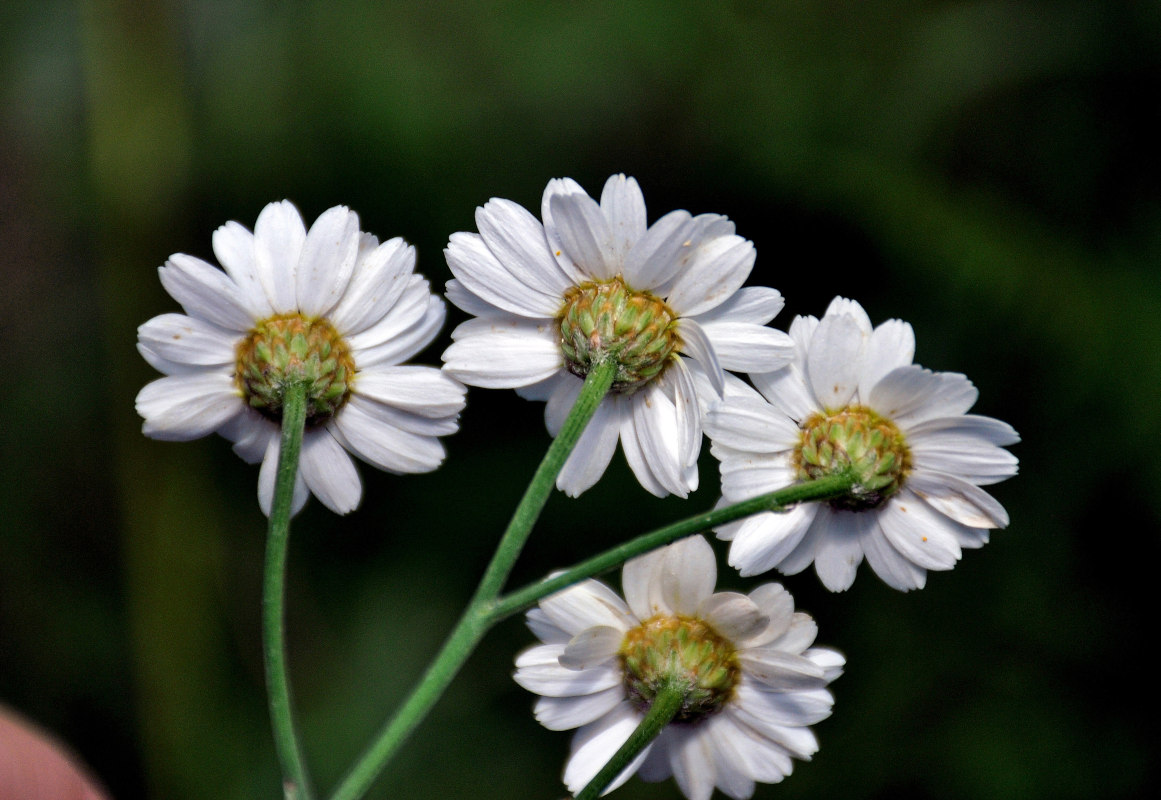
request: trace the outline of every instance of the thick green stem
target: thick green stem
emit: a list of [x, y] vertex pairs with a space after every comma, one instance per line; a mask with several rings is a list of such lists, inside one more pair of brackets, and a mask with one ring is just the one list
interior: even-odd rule
[[268, 699], [275, 744], [282, 772], [285, 800], [308, 800], [312, 798], [299, 739], [295, 728], [285, 656], [285, 626], [284, 621], [285, 581], [289, 528], [294, 489], [305, 423], [306, 403], [306, 386], [300, 384], [289, 386], [283, 399], [281, 440], [274, 492], [269, 520], [262, 604], [263, 637]]
[[782, 510], [801, 502], [825, 500], [843, 495], [859, 480], [854, 472], [817, 479], [797, 484], [735, 504], [697, 515], [642, 535], [579, 563], [567, 570], [512, 592], [498, 599], [489, 609], [488, 624], [494, 624], [505, 617], [532, 606], [539, 600], [568, 586], [616, 567], [628, 560], [681, 538], [761, 512]]
[[656, 738], [682, 707], [686, 689], [681, 684], [673, 683], [661, 688], [638, 726], [607, 763], [576, 797], [575, 800], [595, 800], [605, 789], [640, 753], [646, 746]]
[[332, 795], [332, 800], [355, 800], [362, 797], [402, 743], [431, 709], [494, 621], [488, 612], [508, 577], [539, 515], [552, 492], [557, 477], [588, 423], [611, 386], [616, 364], [609, 362], [593, 369], [587, 377], [578, 399], [540, 465], [515, 511], [478, 588], [463, 615], [419, 683], [394, 716], [384, 727]]

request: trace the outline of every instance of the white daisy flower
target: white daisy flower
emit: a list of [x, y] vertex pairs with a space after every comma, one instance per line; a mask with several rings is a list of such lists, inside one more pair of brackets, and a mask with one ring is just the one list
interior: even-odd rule
[[433, 340], [445, 318], [445, 305], [414, 270], [415, 249], [398, 237], [380, 244], [374, 236], [360, 232], [357, 214], [340, 205], [323, 213], [308, 231], [294, 205], [286, 201], [265, 206], [252, 232], [232, 221], [215, 231], [212, 246], [225, 271], [185, 253], [173, 255], [159, 271], [162, 284], [187, 313], [156, 316], [138, 329], [138, 349], [150, 364], [167, 376], [145, 386], [135, 399], [146, 436], [182, 442], [217, 432], [233, 442], [235, 451], [249, 463], [262, 462], [258, 493], [262, 511], [270, 513], [280, 440], [281, 379], [313, 380], [292, 509], [299, 510], [312, 492], [335, 513], [348, 513], [361, 501], [361, 481], [348, 452], [393, 474], [435, 470], [445, 455], [438, 437], [455, 432], [466, 389], [436, 368], [401, 364]]
[[927, 570], [951, 570], [965, 548], [978, 548], [988, 541], [990, 529], [1007, 526], [1008, 516], [1000, 504], [980, 488], [1015, 475], [1018, 460], [1002, 447], [1020, 441], [1012, 426], [992, 418], [967, 414], [979, 393], [963, 374], [928, 371], [912, 363], [915, 343], [911, 325], [894, 319], [873, 328], [866, 312], [854, 301], [835, 297], [821, 321], [813, 317], [796, 317], [789, 330], [797, 351], [794, 362], [780, 369], [749, 374], [758, 391], [731, 382], [726, 400], [706, 417], [712, 452], [721, 460], [723, 502], [736, 502], [853, 466], [863, 478], [851, 495], [827, 502], [800, 504], [785, 512], [760, 514], [718, 529], [720, 538], [732, 540], [728, 561], [746, 577], [775, 568], [788, 575], [800, 572], [812, 563], [821, 581], [831, 592], [848, 589], [864, 556], [885, 583], [904, 591], [925, 586]]
[[750, 798], [757, 782], [775, 783], [792, 771], [791, 758], [809, 759], [819, 746], [810, 726], [830, 715], [833, 699], [826, 686], [840, 674], [845, 660], [834, 650], [812, 646], [818, 629], [809, 615], [794, 611], [792, 597], [778, 584], [764, 584], [747, 595], [731, 592], [714, 593], [717, 561], [706, 539], [696, 535], [627, 562], [623, 569], [624, 600], [599, 581], [589, 580], [546, 598], [526, 616], [529, 627], [543, 641], [517, 657], [515, 679], [523, 687], [542, 696], [535, 705], [536, 720], [551, 730], [577, 729], [562, 780], [574, 795], [597, 774], [637, 727], [660, 687], [676, 679], [688, 687], [681, 711], [609, 786], [610, 792], [635, 773], [646, 781], [661, 781], [672, 775], [689, 800], [707, 800], [716, 786], [732, 798]]
[[644, 488], [657, 496], [686, 495], [698, 486], [696, 460], [702, 443], [701, 408], [722, 392], [725, 370], [748, 370], [788, 361], [793, 349], [786, 335], [765, 326], [784, 305], [780, 293], [765, 287], [741, 288], [756, 259], [752, 243], [735, 235], [733, 223], [723, 216], [673, 211], [647, 227], [644, 199], [635, 180], [614, 174], [606, 183], [598, 205], [573, 179], [552, 179], [542, 197], [542, 222], [513, 201], [493, 199], [475, 213], [479, 233], [454, 233], [445, 254], [455, 279], [447, 283], [447, 297], [476, 318], [458, 326], [444, 358], [446, 371], [466, 384], [488, 388], [515, 388], [526, 399], [547, 400], [545, 415], [549, 433], [557, 435], [592, 364], [612, 357], [619, 365], [614, 383], [560, 474], [556, 485], [574, 497], [601, 478], [620, 440], [628, 463]]

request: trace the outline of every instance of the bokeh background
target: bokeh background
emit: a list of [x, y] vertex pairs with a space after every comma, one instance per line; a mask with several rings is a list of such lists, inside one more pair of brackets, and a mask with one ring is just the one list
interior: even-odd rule
[[[1161, 437], [1161, 115], [1161, 4], [1128, 0], [687, 2], [496, 2], [50, 0], [0, 4], [0, 366], [4, 384], [0, 463], [0, 699], [67, 740], [119, 799], [277, 798], [278, 783], [263, 697], [258, 607], [264, 524], [255, 502], [256, 469], [242, 464], [219, 437], [176, 445], [142, 438], [132, 398], [154, 375], [134, 350], [136, 325], [178, 307], [159, 287], [155, 269], [174, 251], [212, 258], [211, 231], [231, 218], [250, 227], [266, 202], [290, 197], [309, 220], [339, 202], [358, 210], [365, 230], [417, 244], [421, 270], [439, 287], [449, 276], [441, 252], [451, 232], [474, 229], [473, 208], [498, 195], [537, 209], [547, 179], [570, 175], [595, 194], [615, 171], [638, 177], [653, 218], [676, 207], [728, 214], [759, 251], [751, 282], [778, 287], [789, 302], [775, 324], [822, 311], [836, 293], [859, 299], [877, 322], [895, 316], [913, 323], [923, 366], [967, 373], [982, 391], [976, 411], [1010, 421], [1022, 434], [1020, 476], [994, 488], [1013, 524], [917, 594], [891, 592], [864, 567], [852, 591], [831, 597], [808, 572], [784, 582], [848, 659], [833, 717], [816, 727], [822, 750], [781, 785], [759, 787], [758, 798], [1124, 798], [1145, 796], [1157, 777], [1156, 579]], [[364, 470], [364, 508], [340, 520], [313, 502], [292, 530], [289, 590], [291, 665], [312, 770], [325, 795], [402, 696], [454, 621], [547, 441], [539, 408], [507, 392], [473, 391], [444, 469], [403, 479]], [[541, 730], [529, 714], [533, 698], [510, 681], [511, 658], [533, 638], [515, 618], [496, 629], [374, 790], [372, 797], [556, 797], [569, 735]], [[602, 482], [578, 501], [554, 496], [514, 578], [522, 583], [644, 530], [712, 506], [717, 497], [717, 467], [706, 451], [701, 489], [688, 500], [656, 501], [635, 485], [620, 455]], [[631, 782], [616, 797], [678, 798], [675, 785]], [[421, 360], [438, 365], [447, 330]], [[726, 586], [755, 586], [723, 572]]]

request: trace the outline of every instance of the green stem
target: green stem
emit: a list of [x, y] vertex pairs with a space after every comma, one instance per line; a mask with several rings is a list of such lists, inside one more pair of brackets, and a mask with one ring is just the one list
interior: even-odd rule
[[568, 586], [616, 567], [628, 560], [681, 538], [761, 512], [781, 510], [801, 502], [825, 500], [843, 495], [857, 482], [857, 475], [850, 473], [821, 478], [797, 484], [729, 506], [700, 514], [644, 534], [579, 563], [567, 570], [512, 592], [496, 600], [489, 610], [488, 624], [493, 624], [512, 614], [530, 607], [539, 600]]
[[685, 688], [680, 683], [671, 683], [661, 688], [638, 726], [624, 743], [606, 764], [575, 798], [575, 800], [595, 800], [605, 789], [639, 754], [647, 745], [655, 739], [681, 708], [685, 695]]
[[348, 773], [332, 795], [332, 800], [355, 800], [363, 796], [406, 738], [429, 712], [482, 637], [495, 621], [489, 611], [505, 582], [553, 488], [559, 472], [612, 384], [616, 364], [609, 362], [593, 369], [588, 375], [576, 402], [541, 463], [515, 511], [477, 590], [460, 620], [412, 693]]
[[263, 587], [262, 617], [268, 699], [275, 744], [282, 771], [285, 800], [308, 800], [312, 797], [298, 735], [295, 729], [285, 655], [285, 627], [284, 623], [285, 579], [290, 519], [295, 482], [305, 423], [306, 405], [306, 387], [302, 384], [288, 386], [283, 399], [281, 438], [274, 492], [269, 520]]

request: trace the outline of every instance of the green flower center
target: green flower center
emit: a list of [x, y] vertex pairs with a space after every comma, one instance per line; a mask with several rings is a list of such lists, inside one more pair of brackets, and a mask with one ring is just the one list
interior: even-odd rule
[[911, 467], [910, 452], [902, 433], [892, 421], [863, 406], [852, 406], [839, 411], [814, 414], [802, 423], [801, 443], [792, 456], [798, 479], [814, 479], [853, 470], [860, 478], [849, 494], [829, 501], [832, 507], [842, 510], [861, 511], [877, 508], [902, 487]]
[[327, 319], [308, 319], [299, 314], [280, 314], [259, 322], [237, 346], [235, 381], [249, 405], [275, 422], [281, 422], [282, 398], [289, 383], [307, 383], [307, 426], [321, 424], [333, 417], [349, 398], [355, 369], [355, 363], [349, 346]]
[[638, 292], [628, 287], [619, 276], [607, 282], [589, 282], [567, 289], [562, 308], [558, 315], [562, 349], [568, 370], [583, 379], [595, 365], [612, 360], [618, 368], [610, 391], [631, 395], [662, 373], [680, 344], [676, 326], [677, 316], [662, 300], [647, 292]]
[[706, 623], [696, 618], [658, 615], [626, 633], [619, 650], [628, 698], [641, 712], [647, 711], [660, 689], [675, 683], [685, 688], [682, 707], [674, 718], [676, 722], [695, 722], [721, 709], [728, 702], [740, 678], [741, 670], [733, 645]]

